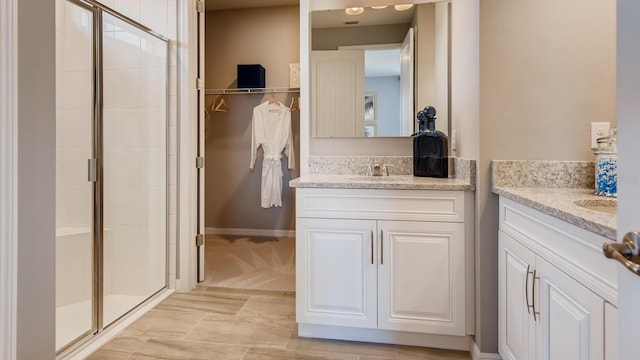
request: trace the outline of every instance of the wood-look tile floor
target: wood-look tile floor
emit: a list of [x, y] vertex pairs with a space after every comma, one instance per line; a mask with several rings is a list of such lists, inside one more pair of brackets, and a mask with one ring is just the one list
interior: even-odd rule
[[378, 360], [389, 359], [466, 360], [471, 359], [468, 352], [443, 350], [405, 346], [338, 341], [303, 338], [297, 336], [295, 317], [295, 294], [291, 292], [261, 291], [198, 287], [193, 292], [173, 294], [88, 358], [93, 360], [116, 359], [166, 359], [171, 360], [194, 359], [283, 360], [299, 359]]
[[202, 285], [212, 287], [250, 289], [278, 291], [295, 291], [295, 237], [266, 237], [222, 235], [207, 235], [205, 250], [205, 280]]

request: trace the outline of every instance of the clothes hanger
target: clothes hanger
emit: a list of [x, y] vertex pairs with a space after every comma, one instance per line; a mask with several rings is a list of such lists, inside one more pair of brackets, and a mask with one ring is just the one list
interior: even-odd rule
[[224, 99], [225, 98], [221, 96], [220, 101], [213, 109], [214, 111], [219, 112], [229, 112], [230, 110]]
[[280, 102], [274, 97], [273, 92], [269, 92], [270, 98], [268, 99], [268, 103], [271, 104], [276, 104], [280, 105]]
[[292, 111], [299, 110], [298, 102], [296, 101], [298, 97], [292, 96], [291, 101], [289, 108], [289, 111], [294, 112]]

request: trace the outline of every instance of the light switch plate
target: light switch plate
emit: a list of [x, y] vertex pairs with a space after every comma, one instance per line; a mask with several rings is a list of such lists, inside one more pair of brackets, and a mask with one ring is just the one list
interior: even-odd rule
[[451, 150], [455, 152], [457, 149], [457, 133], [455, 129], [452, 130], [451, 143]]
[[593, 148], [597, 147], [597, 139], [601, 137], [606, 136], [609, 134], [610, 126], [610, 122], [592, 122], [591, 125], [591, 148]]

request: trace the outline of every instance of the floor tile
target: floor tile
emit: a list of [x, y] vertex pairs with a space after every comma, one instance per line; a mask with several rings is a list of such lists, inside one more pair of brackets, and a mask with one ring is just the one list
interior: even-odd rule
[[220, 287], [285, 291], [293, 291], [295, 287], [295, 238], [291, 237], [276, 238], [272, 237], [258, 237], [236, 236], [211, 235], [206, 238], [205, 263], [205, 280], [201, 285]]
[[247, 300], [250, 298], [266, 298], [264, 299], [272, 298], [270, 299], [281, 298], [285, 293], [282, 291], [260, 290], [243, 289], [233, 288], [208, 287], [203, 287], [201, 292], [209, 294], [213, 294], [220, 297], [227, 297], [237, 299], [242, 299]]
[[137, 337], [117, 336], [97, 351], [89, 356], [87, 359], [92, 360], [97, 360], [128, 359], [130, 355], [143, 346], [148, 339], [144, 337]]
[[157, 306], [155, 310], [187, 311], [192, 312], [202, 312], [235, 315], [246, 303], [248, 296], [227, 296], [204, 290], [199, 292], [173, 294]]
[[321, 352], [306, 352], [291, 350], [256, 348], [250, 348], [243, 359], [244, 360], [359, 360], [357, 355], [340, 354]]
[[295, 325], [295, 299], [290, 297], [282, 297], [275, 299], [255, 298], [251, 297], [244, 305], [238, 313], [239, 316], [248, 317], [256, 317], [268, 319], [281, 320], [288, 321]]
[[188, 341], [182, 340], [160, 339], [150, 339], [137, 351], [128, 359], [140, 359], [192, 360], [206, 360], [211, 359], [218, 360], [241, 360], [248, 349], [246, 346], [238, 346]]
[[159, 310], [151, 310], [146, 314], [122, 332], [122, 336], [134, 337], [138, 336], [160, 338], [174, 338], [172, 339], [182, 338], [188, 334], [206, 315], [205, 313]]
[[325, 352], [377, 357], [396, 359], [396, 349], [394, 345], [366, 343], [346, 341], [341, 341], [318, 339], [296, 337], [292, 337], [287, 346], [287, 350]]
[[432, 360], [470, 360], [470, 353], [465, 351], [458, 351], [441, 349], [407, 346], [396, 346], [396, 357], [399, 359], [415, 360], [419, 359]]
[[262, 318], [250, 317], [230, 316], [211, 314], [201, 321], [185, 339], [189, 340], [212, 342], [230, 344], [251, 345], [280, 348], [284, 349], [292, 333], [294, 325], [289, 322]]

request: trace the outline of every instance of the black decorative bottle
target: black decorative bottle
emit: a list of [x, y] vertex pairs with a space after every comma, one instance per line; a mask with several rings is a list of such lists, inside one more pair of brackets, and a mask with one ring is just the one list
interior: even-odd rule
[[417, 116], [419, 123], [419, 131], [413, 135], [414, 172], [414, 176], [426, 177], [448, 178], [448, 140], [446, 135], [439, 131], [435, 130], [435, 122], [436, 108], [429, 106], [418, 112]]

